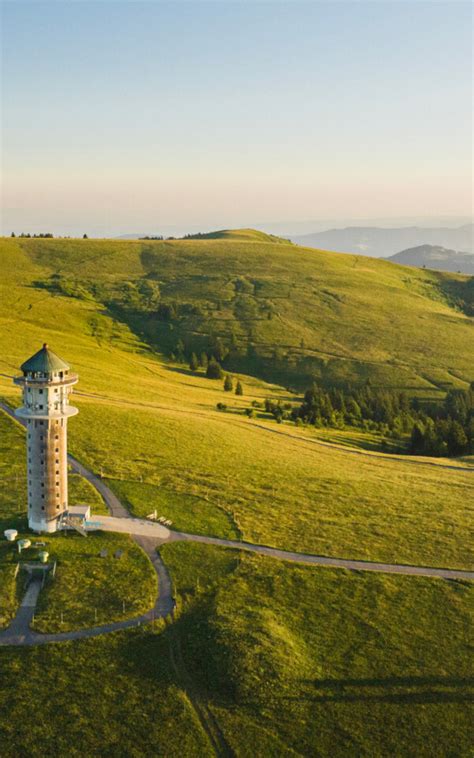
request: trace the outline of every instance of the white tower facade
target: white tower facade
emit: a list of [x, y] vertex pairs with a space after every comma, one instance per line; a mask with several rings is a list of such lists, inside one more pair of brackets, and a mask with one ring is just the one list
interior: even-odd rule
[[70, 417], [78, 413], [77, 408], [69, 405], [69, 396], [78, 380], [77, 375], [70, 372], [70, 367], [44, 344], [42, 348], [21, 366], [22, 376], [14, 378], [14, 383], [23, 389], [23, 406], [16, 410], [15, 414], [25, 422], [27, 434], [28, 523], [31, 530], [37, 532], [54, 532], [61, 526], [61, 519], [68, 506], [67, 422]]

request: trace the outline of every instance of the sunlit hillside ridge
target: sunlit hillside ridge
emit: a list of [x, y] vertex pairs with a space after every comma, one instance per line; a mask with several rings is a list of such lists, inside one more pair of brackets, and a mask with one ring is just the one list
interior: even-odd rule
[[[124, 286], [133, 293], [147, 283], [160, 288], [181, 287], [180, 269], [187, 268], [187, 282], [196, 283], [193, 272], [216, 255], [225, 272], [225, 259], [251, 261], [247, 246], [217, 242], [206, 242], [138, 243], [104, 243], [100, 241], [2, 241], [2, 278], [0, 282], [0, 394], [14, 405], [21, 400], [11, 380], [24, 360], [45, 341], [80, 374], [75, 401], [80, 413], [69, 425], [70, 450], [94, 471], [102, 473], [132, 511], [142, 517], [156, 507], [180, 529], [330, 555], [464, 567], [469, 562], [467, 542], [461, 537], [469, 521], [466, 504], [471, 502], [472, 472], [452, 460], [449, 478], [436, 460], [428, 462], [351, 451], [318, 442], [310, 430], [257, 417], [248, 420], [244, 410], [266, 398], [296, 400], [285, 388], [242, 374], [243, 396], [225, 392], [222, 381], [206, 379], [202, 369], [192, 372], [187, 365], [168, 361], [139, 331], [139, 325], [156, 324], [173, 337], [178, 324], [155, 321], [148, 311], [137, 311], [134, 323], [123, 306], [113, 311], [92, 295], [91, 284], [115, 288]], [[277, 258], [277, 274], [296, 252], [310, 269], [330, 270], [341, 257], [277, 245], [253, 245], [260, 265]], [[449, 314], [455, 326], [471, 324], [469, 318], [449, 309], [444, 301], [434, 301], [434, 313]], [[57, 277], [63, 278], [62, 286], [78, 287], [78, 292], [66, 295], [58, 292]], [[383, 263], [393, 280], [406, 270]], [[161, 280], [155, 275], [154, 253], [161, 256]], [[226, 414], [215, 409], [219, 401], [228, 405]], [[153, 262], [151, 278], [146, 273], [150, 254]], [[204, 273], [204, 286], [212, 284]], [[422, 303], [432, 301], [419, 294]]]
[[[262, 233], [240, 229], [217, 239], [146, 241], [6, 239], [2, 243], [4, 255], [22, 257], [30, 269], [31, 287], [104, 307], [115, 322], [125, 324], [152, 348], [166, 355], [206, 351], [216, 353], [229, 370], [240, 371], [301, 390], [317, 379], [327, 384], [362, 383], [369, 379], [376, 385], [403, 389], [425, 396], [438, 396], [451, 387], [466, 387], [474, 375], [474, 343], [472, 336], [474, 297], [474, 279], [453, 274], [415, 269], [361, 256], [336, 254], [273, 241], [256, 241]], [[240, 237], [250, 234], [252, 242]]]

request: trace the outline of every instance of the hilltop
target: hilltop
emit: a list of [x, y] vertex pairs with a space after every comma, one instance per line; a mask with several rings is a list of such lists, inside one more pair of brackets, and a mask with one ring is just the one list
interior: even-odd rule
[[395, 387], [430, 396], [453, 386], [464, 387], [473, 379], [474, 353], [473, 328], [474, 288], [472, 279], [453, 274], [402, 267], [387, 261], [302, 248], [289, 244], [240, 240], [241, 231], [225, 239], [146, 241], [11, 239], [2, 240], [3, 260], [23, 267], [30, 281], [29, 290], [51, 294], [63, 308], [68, 298], [84, 302], [91, 310], [105, 311], [115, 322], [125, 326], [154, 350], [177, 357], [205, 350], [215, 353], [228, 369], [249, 374], [301, 390], [317, 378], [328, 384], [365, 382], [369, 377], [375, 385]]
[[289, 244], [290, 240], [254, 229], [238, 229], [234, 230], [221, 230], [204, 233], [197, 233], [186, 235], [184, 239], [218, 240], [219, 239], [231, 241], [260, 242], [260, 243]]
[[390, 257], [389, 260], [404, 265], [429, 268], [460, 273], [468, 275], [474, 275], [474, 254], [470, 253], [463, 253], [439, 246], [429, 245], [421, 245], [421, 246], [410, 248], [402, 251]]

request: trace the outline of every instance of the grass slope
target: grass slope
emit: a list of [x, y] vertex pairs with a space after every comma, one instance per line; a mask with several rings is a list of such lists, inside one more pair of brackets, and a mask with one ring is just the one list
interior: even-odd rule
[[[32, 286], [52, 287], [84, 300], [85, 306], [94, 309], [94, 303], [105, 304], [115, 321], [126, 322], [137, 335], [159, 350], [171, 351], [181, 338], [189, 350], [209, 348], [219, 337], [231, 351], [227, 362], [235, 370], [257, 375], [283, 384], [304, 387], [316, 376], [328, 381], [361, 381], [370, 377], [377, 384], [399, 387], [430, 396], [449, 386], [465, 387], [474, 377], [474, 351], [472, 309], [474, 302], [473, 279], [456, 275], [397, 266], [383, 260], [331, 253], [265, 241], [257, 242], [254, 231], [249, 242], [246, 231], [233, 233], [228, 238], [146, 242], [55, 240], [2, 240], [3, 262], [22, 260]], [[101, 339], [116, 339], [120, 326], [115, 322], [108, 330], [91, 315], [88, 327]], [[157, 316], [156, 297], [176, 311], [170, 321]]]
[[230, 746], [238, 756], [254, 756], [256, 743], [262, 755], [372, 755], [465, 756], [469, 755], [469, 702], [472, 671], [468, 640], [472, 589], [465, 585], [412, 578], [397, 578], [302, 567], [201, 545], [167, 545], [162, 550], [186, 607], [176, 629], [187, 668], [199, 688], [202, 699], [210, 703]]
[[[346, 758], [396, 755], [441, 758], [447, 755], [465, 758], [471, 754], [469, 697], [473, 678], [468, 640], [470, 591], [464, 584], [418, 578], [378, 576], [304, 567], [215, 547], [179, 543], [165, 546], [161, 553], [171, 569], [181, 611], [177, 622], [154, 632], [150, 626], [91, 640], [27, 649], [0, 649], [0, 734], [3, 756], [58, 754], [98, 756], [164, 755], [170, 758], [215, 755], [210, 735], [218, 733], [221, 749], [240, 758], [280, 756], [310, 755]], [[31, 707], [32, 692], [46, 694]]]
[[[469, 563], [468, 542], [469, 505], [472, 501], [472, 473], [397, 461], [388, 456], [359, 456], [349, 451], [315, 445], [304, 430], [247, 420], [240, 414], [253, 398], [288, 396], [282, 389], [244, 376], [244, 398], [223, 393], [222, 384], [162, 362], [123, 323], [112, 319], [95, 300], [57, 296], [33, 285], [50, 271], [39, 264], [42, 256], [59, 268], [66, 252], [90, 270], [90, 276], [115, 277], [128, 261], [128, 276], [142, 271], [140, 262], [129, 250], [141, 250], [139, 243], [88, 243], [55, 241], [44, 247], [42, 242], [26, 241], [25, 248], [13, 240], [3, 243], [0, 309], [0, 392], [16, 403], [20, 399], [8, 376], [17, 372], [21, 362], [47, 340], [58, 353], [64, 355], [80, 374], [77, 401], [81, 413], [69, 423], [72, 451], [95, 470], [120, 483], [116, 485], [137, 513], [144, 516], [158, 506], [181, 529], [242, 538], [297, 550], [352, 557], [466, 567]], [[234, 412], [225, 414], [215, 411], [216, 402], [226, 399]], [[286, 249], [284, 245], [266, 246], [274, 251]], [[470, 320], [458, 318], [469, 329]], [[19, 489], [16, 497], [24, 501]]]

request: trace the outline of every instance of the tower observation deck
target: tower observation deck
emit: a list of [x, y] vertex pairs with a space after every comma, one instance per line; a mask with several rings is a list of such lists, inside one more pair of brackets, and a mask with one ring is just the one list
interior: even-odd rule
[[67, 423], [68, 419], [78, 413], [77, 408], [69, 405], [69, 396], [78, 380], [77, 375], [69, 372], [71, 367], [45, 345], [21, 366], [22, 376], [14, 377], [14, 383], [23, 389], [23, 405], [14, 413], [25, 422], [27, 431], [28, 521], [30, 529], [37, 532], [55, 532], [60, 526], [62, 514], [68, 509]]

